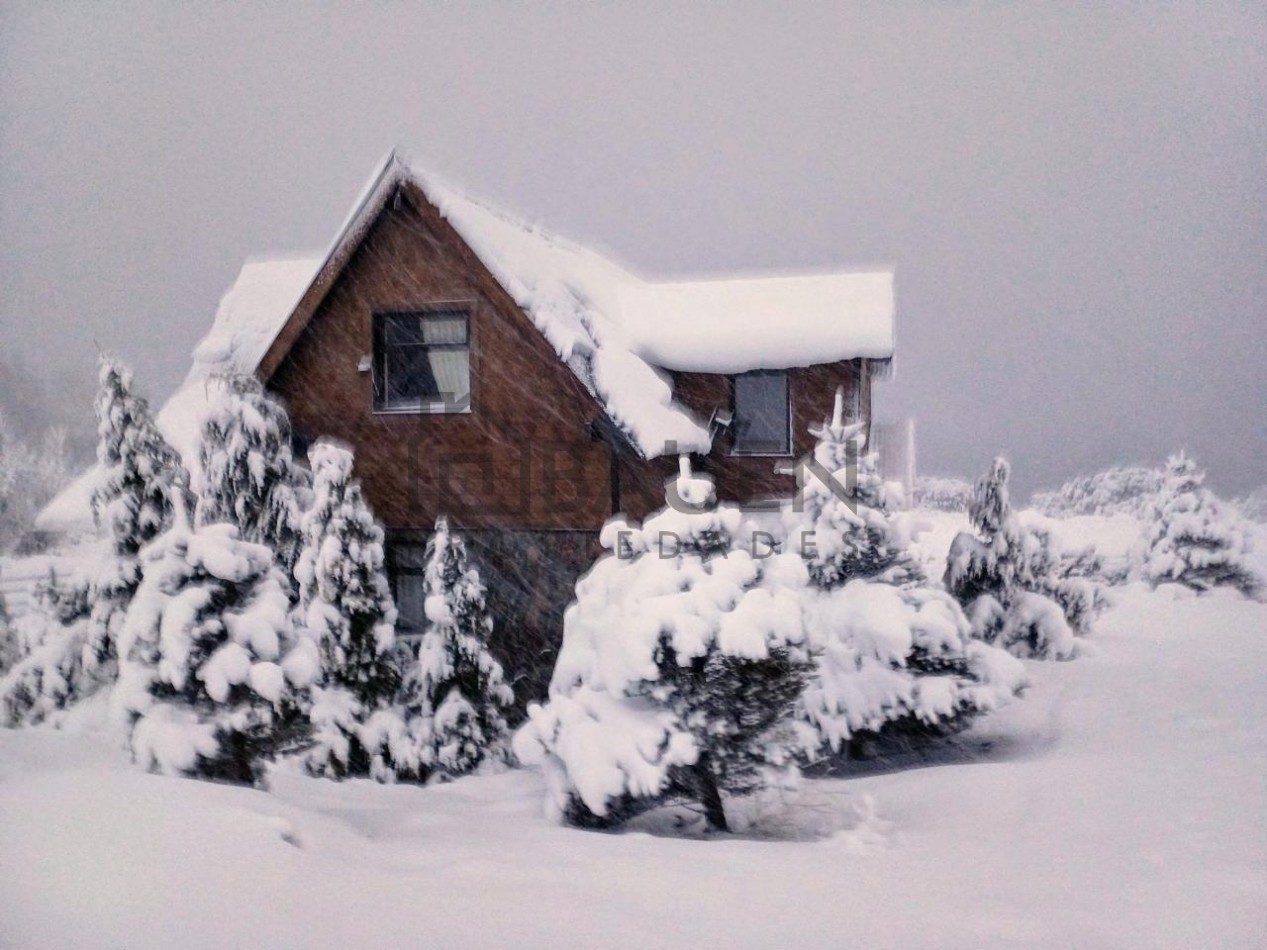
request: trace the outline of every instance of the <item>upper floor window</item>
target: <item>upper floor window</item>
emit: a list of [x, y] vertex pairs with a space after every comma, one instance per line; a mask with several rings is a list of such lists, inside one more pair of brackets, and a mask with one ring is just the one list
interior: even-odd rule
[[788, 372], [780, 370], [758, 370], [734, 376], [732, 381], [733, 403], [733, 453], [747, 455], [791, 455], [790, 390]]
[[463, 310], [432, 310], [433, 311], [376, 314], [374, 318], [374, 355], [375, 409], [385, 411], [450, 412], [469, 412], [471, 396], [469, 314]]

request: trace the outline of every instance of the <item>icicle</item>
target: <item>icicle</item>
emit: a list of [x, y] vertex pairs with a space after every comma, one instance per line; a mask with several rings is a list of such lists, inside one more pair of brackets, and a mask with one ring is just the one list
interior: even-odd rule
[[832, 421], [832, 429], [839, 429], [842, 425], [843, 417], [844, 397], [843, 386], [838, 386], [835, 393], [834, 407]]
[[679, 473], [682, 478], [690, 479], [692, 474], [689, 455], [682, 453], [679, 457]]

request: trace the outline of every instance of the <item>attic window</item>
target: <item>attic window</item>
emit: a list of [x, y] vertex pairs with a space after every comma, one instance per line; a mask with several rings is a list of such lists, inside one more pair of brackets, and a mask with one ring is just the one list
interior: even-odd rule
[[469, 315], [466, 311], [445, 309], [420, 312], [374, 314], [374, 385], [376, 410], [392, 412], [469, 412], [471, 395]]
[[737, 375], [732, 378], [734, 444], [732, 452], [737, 455], [770, 455], [785, 456], [791, 453], [791, 430], [789, 381], [787, 372], [780, 370], [760, 370]]

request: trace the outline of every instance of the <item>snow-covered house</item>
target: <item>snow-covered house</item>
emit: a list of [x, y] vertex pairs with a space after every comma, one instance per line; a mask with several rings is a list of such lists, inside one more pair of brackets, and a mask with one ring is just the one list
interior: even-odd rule
[[[365, 492], [389, 535], [389, 565], [404, 627], [421, 622], [422, 546], [441, 512], [466, 535], [482, 566], [499, 619], [501, 651], [514, 670], [518, 652], [546, 670], [574, 580], [593, 560], [599, 528], [616, 511], [639, 517], [663, 504], [663, 485], [681, 452], [693, 453], [697, 469], [713, 474], [722, 500], [751, 503], [792, 493], [791, 461], [812, 449], [807, 427], [830, 414], [836, 387], [844, 385], [850, 414], [869, 420], [872, 379], [894, 356], [893, 277], [888, 271], [660, 283], [647, 281], [591, 250], [510, 217], [441, 183], [392, 153], [380, 164], [323, 257], [248, 262], [222, 300], [212, 329], [196, 350], [190, 376], [157, 416], [160, 427], [189, 464], [194, 463], [207, 377], [217, 372], [254, 373], [287, 404], [299, 440], [331, 435], [351, 445]], [[45, 509], [39, 527], [64, 532], [89, 522], [90, 472]]]

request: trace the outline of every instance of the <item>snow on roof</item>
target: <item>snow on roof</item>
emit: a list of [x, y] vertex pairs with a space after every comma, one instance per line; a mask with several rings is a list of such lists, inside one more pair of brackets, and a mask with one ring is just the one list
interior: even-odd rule
[[234, 283], [221, 299], [211, 329], [193, 350], [194, 364], [187, 380], [205, 378], [217, 372], [248, 374], [253, 372], [279, 330], [315, 277], [322, 263], [319, 259], [251, 260], [244, 264]]
[[37, 514], [34, 524], [36, 530], [70, 538], [92, 534], [95, 528], [91, 504], [102, 471], [99, 465], [94, 464], [58, 492]]
[[894, 311], [893, 275], [890, 271], [661, 283], [633, 282], [620, 286], [619, 315], [629, 344], [638, 355], [656, 366], [681, 371], [732, 373], [755, 369], [780, 369], [859, 358], [891, 358], [894, 351]]

